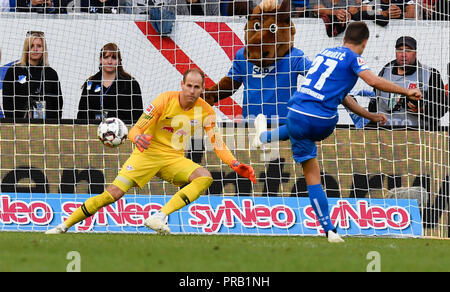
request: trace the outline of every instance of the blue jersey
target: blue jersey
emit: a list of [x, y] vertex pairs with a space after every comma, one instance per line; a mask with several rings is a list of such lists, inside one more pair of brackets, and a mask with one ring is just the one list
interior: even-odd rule
[[298, 112], [319, 117], [331, 118], [337, 115], [337, 109], [345, 97], [355, 85], [358, 79], [358, 74], [362, 71], [369, 69], [362, 57], [346, 47], [328, 48], [317, 55], [299, 91], [295, 93], [288, 106]]
[[244, 55], [244, 48], [241, 48], [236, 54], [233, 64], [228, 73], [228, 77], [232, 78], [233, 80], [244, 84], [243, 101], [243, 117], [246, 118], [250, 116], [255, 117], [261, 112], [269, 118], [278, 118], [280, 124], [284, 124], [288, 113], [287, 104], [291, 97], [297, 90], [297, 80], [299, 74], [305, 75], [311, 66], [312, 62], [308, 59], [300, 49], [292, 48], [290, 53], [270, 66], [261, 68], [248, 61]]

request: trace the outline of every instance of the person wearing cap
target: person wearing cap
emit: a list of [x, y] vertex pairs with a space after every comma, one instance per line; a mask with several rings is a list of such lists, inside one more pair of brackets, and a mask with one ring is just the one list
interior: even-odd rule
[[405, 126], [417, 128], [421, 128], [433, 130], [438, 128], [440, 119], [444, 116], [448, 109], [448, 101], [445, 94], [445, 87], [439, 71], [419, 62], [417, 58], [417, 42], [413, 37], [407, 36], [401, 36], [395, 43], [396, 54], [396, 59], [385, 65], [379, 73], [379, 76], [410, 89], [415, 88], [419, 88], [423, 94], [423, 98], [419, 103], [411, 101], [404, 96], [381, 91], [375, 89], [376, 97], [372, 99], [369, 105], [369, 111], [373, 112], [384, 113], [388, 120], [385, 126]]

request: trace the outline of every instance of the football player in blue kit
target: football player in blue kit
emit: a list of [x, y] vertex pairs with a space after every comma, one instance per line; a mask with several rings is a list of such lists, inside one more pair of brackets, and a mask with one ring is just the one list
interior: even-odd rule
[[243, 110], [242, 114], [244, 119], [254, 117], [261, 112], [268, 117], [277, 118], [280, 125], [285, 125], [288, 111], [286, 106], [291, 97], [297, 90], [297, 80], [299, 75], [305, 76], [310, 68], [312, 63], [302, 50], [293, 47], [287, 55], [268, 66], [260, 67], [247, 60], [245, 56], [245, 48], [241, 48], [236, 54], [233, 64], [227, 75], [234, 81], [244, 85], [243, 98]]
[[371, 71], [361, 56], [367, 44], [369, 37], [369, 31], [367, 25], [363, 22], [353, 22], [348, 25], [345, 33], [343, 46], [339, 47], [326, 49], [317, 55], [305, 79], [300, 88], [288, 102], [287, 128], [292, 146], [293, 156], [296, 163], [301, 163], [307, 186], [308, 193], [312, 206], [329, 242], [343, 242], [344, 240], [338, 235], [329, 215], [329, 207], [327, 198], [321, 184], [320, 169], [317, 154], [316, 142], [324, 140], [333, 133], [338, 121], [338, 113], [337, 108], [341, 104], [356, 114], [373, 122], [383, 124], [387, 121], [384, 114], [371, 113], [357, 103], [352, 97], [347, 95], [360, 77], [370, 86], [386, 92], [392, 92], [407, 96], [411, 100], [420, 100], [423, 96], [418, 89], [406, 89], [378, 76]]
[[[265, 119], [262, 123], [278, 124], [280, 127], [275, 127], [270, 131], [263, 131], [261, 140], [257, 139], [253, 145], [255, 148], [259, 148], [263, 144], [279, 140], [283, 141], [289, 139], [286, 123], [288, 110], [286, 105], [290, 99], [297, 90], [297, 80], [299, 75], [305, 76], [311, 67], [312, 62], [299, 48], [292, 47], [289, 53], [275, 63], [262, 67], [257, 66], [245, 58], [245, 48], [241, 48], [236, 54], [233, 64], [229, 71], [227, 76], [239, 84], [244, 84], [243, 99], [243, 110], [242, 114], [244, 119], [251, 118], [261, 114], [270, 118], [269, 120]], [[257, 133], [258, 137], [262, 133]]]

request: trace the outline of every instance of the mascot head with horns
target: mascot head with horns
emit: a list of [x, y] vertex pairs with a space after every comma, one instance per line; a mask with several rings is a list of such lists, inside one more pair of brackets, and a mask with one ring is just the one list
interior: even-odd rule
[[269, 117], [277, 115], [280, 119], [281, 125], [287, 113], [286, 103], [297, 89], [297, 80], [298, 74], [305, 75], [312, 62], [304, 55], [303, 51], [294, 47], [295, 26], [291, 19], [290, 0], [285, 0], [279, 5], [276, 0], [264, 0], [255, 7], [250, 15], [244, 29], [245, 46], [237, 51], [227, 76], [222, 77], [218, 83], [205, 90], [205, 100], [212, 105], [223, 99], [232, 96], [244, 83], [244, 89], [242, 107], [244, 119], [262, 113]]
[[284, 0], [279, 6], [276, 0], [263, 0], [260, 4], [255, 7], [252, 14], [249, 17], [244, 29], [245, 33], [245, 54], [248, 60], [258, 66], [263, 67], [269, 66], [276, 61], [276, 59], [284, 57], [290, 50], [294, 44], [295, 27], [290, 16], [290, 1]]

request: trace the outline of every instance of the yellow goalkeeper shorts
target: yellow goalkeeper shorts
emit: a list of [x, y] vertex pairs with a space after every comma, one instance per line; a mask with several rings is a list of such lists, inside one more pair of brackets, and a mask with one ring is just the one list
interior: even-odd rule
[[118, 175], [122, 176], [136, 183], [141, 189], [155, 176], [156, 176], [179, 187], [189, 183], [189, 176], [197, 169], [203, 167], [184, 156], [177, 154], [173, 154], [156, 151], [146, 151], [143, 153], [135, 151], [127, 160], [122, 167]]

